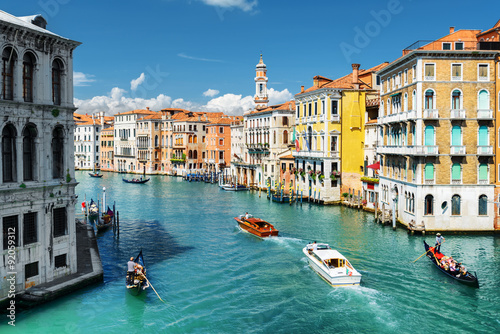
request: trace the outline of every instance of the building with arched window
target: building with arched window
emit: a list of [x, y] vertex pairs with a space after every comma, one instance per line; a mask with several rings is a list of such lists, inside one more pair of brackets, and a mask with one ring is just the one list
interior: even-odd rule
[[[500, 227], [496, 222], [500, 210], [491, 202], [500, 195], [500, 162], [497, 158], [500, 154], [499, 144], [495, 146], [495, 135], [500, 133], [494, 116], [500, 107], [494, 100], [498, 93], [500, 78], [498, 61], [499, 45], [498, 40], [480, 41], [481, 30], [457, 30], [451, 29], [449, 35], [432, 42], [416, 43], [403, 50], [402, 56], [377, 73], [386, 84], [380, 96], [389, 104], [393, 104], [393, 100], [402, 95], [411, 99], [408, 104], [413, 110], [398, 112], [388, 117], [381, 114], [379, 125], [381, 137], [377, 152], [381, 158], [380, 185], [394, 190], [395, 198], [381, 199], [379, 205], [395, 207], [397, 220], [406, 225], [413, 221], [424, 224], [427, 231], [453, 230], [460, 231], [490, 231]], [[410, 194], [416, 197], [414, 210], [408, 210], [403, 198], [397, 194]], [[400, 129], [405, 129], [408, 134], [406, 140], [392, 140], [391, 135]], [[407, 74], [407, 80], [400, 81], [396, 78], [401, 71]], [[408, 172], [398, 173], [393, 166], [402, 164], [401, 169]], [[500, 28], [500, 21], [494, 30]]]
[[[67, 277], [78, 272], [75, 214], [76, 195], [75, 190], [77, 183], [74, 177], [73, 141], [75, 125], [73, 119], [73, 52], [81, 43], [59, 36], [45, 29], [47, 21], [40, 15], [16, 17], [0, 10], [0, 53], [1, 57], [0, 122], [0, 198], [0, 223], [3, 236], [0, 240], [0, 250], [5, 255], [0, 257], [0, 294], [0, 303], [8, 296], [9, 284], [4, 284], [10, 272], [16, 272], [15, 286], [16, 298], [27, 288]], [[15, 264], [9, 263], [7, 253], [15, 255]]]

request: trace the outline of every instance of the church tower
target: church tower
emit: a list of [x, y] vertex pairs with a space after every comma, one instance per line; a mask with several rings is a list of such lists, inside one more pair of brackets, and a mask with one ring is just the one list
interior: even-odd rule
[[267, 70], [262, 58], [262, 54], [261, 53], [259, 62], [256, 66], [256, 75], [255, 79], [256, 87], [256, 94], [254, 98], [254, 101], [256, 105], [256, 109], [259, 110], [267, 108], [269, 100], [267, 93], [267, 83], [268, 79], [266, 75]]

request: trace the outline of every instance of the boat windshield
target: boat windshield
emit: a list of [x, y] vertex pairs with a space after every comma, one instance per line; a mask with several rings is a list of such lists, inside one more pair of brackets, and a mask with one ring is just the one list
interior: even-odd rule
[[329, 267], [334, 268], [340, 268], [345, 266], [346, 265], [346, 261], [343, 259], [331, 258], [333, 259], [328, 259], [324, 260], [325, 264]]

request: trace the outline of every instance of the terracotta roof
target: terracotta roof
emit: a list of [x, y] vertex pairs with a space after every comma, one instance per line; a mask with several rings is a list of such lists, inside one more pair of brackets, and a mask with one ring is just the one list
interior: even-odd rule
[[113, 116], [116, 116], [121, 115], [138, 114], [153, 114], [157, 112], [155, 112], [150, 110], [138, 109], [139, 110], [134, 110], [121, 113], [118, 113]]
[[288, 110], [295, 111], [295, 102], [296, 101], [292, 100], [281, 104], [270, 106], [264, 109], [258, 110], [253, 110], [248, 113], [245, 114], [250, 114], [252, 115], [262, 113], [278, 110]]
[[477, 34], [477, 37], [479, 37], [486, 34], [498, 29], [500, 29], [500, 19], [493, 27], [485, 31], [481, 32]]
[[295, 160], [295, 157], [291, 154], [288, 155], [280, 157], [280, 159], [293, 160]]
[[114, 131], [114, 127], [113, 126], [106, 128], [102, 129], [102, 132], [107, 131]]
[[[345, 89], [354, 89], [353, 82], [353, 76], [352, 72], [342, 77], [334, 80], [328, 79], [324, 77], [316, 76], [313, 78], [325, 78], [317, 82], [318, 84], [307, 89], [303, 92], [294, 95], [296, 96], [324, 88]], [[360, 79], [363, 77], [366, 77], [379, 70], [387, 66], [389, 64], [386, 62], [381, 64], [380, 64], [366, 70], [360, 69], [358, 73], [358, 82], [360, 85], [360, 89], [373, 89]]]
[[221, 117], [215, 118], [210, 120], [210, 124], [206, 125], [208, 126], [223, 125], [230, 125], [234, 123], [235, 122], [242, 120], [242, 116], [224, 116], [226, 117]]
[[137, 121], [144, 120], [161, 120], [162, 114], [161, 112], [155, 112], [154, 114], [148, 115], [141, 118], [138, 118]]

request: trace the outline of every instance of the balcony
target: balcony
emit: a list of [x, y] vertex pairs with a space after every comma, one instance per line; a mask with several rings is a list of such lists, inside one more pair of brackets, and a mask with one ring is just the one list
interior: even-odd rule
[[483, 155], [492, 156], [493, 154], [493, 146], [479, 146], [478, 144], [477, 149], [477, 155]]
[[489, 183], [489, 181], [487, 180], [480, 180], [482, 179], [478, 180], [478, 184], [483, 185], [488, 185]]
[[414, 120], [418, 117], [417, 116], [416, 110], [411, 110], [407, 112], [407, 120]]
[[425, 109], [423, 113], [423, 118], [426, 119], [430, 120], [431, 119], [439, 119], [438, 109]]
[[303, 150], [297, 152], [293, 152], [293, 156], [295, 157], [308, 158], [322, 158], [326, 157], [326, 156], [325, 152], [321, 151], [301, 151]]
[[340, 116], [337, 114], [332, 114], [331, 117], [331, 122], [340, 122]]
[[452, 179], [451, 182], [452, 185], [458, 185], [462, 184], [462, 180], [460, 179]]
[[434, 179], [425, 179], [424, 182], [425, 185], [431, 185], [435, 184], [435, 183]]
[[477, 112], [477, 118], [479, 119], [492, 120], [493, 118], [493, 111], [490, 109], [478, 109]]
[[450, 112], [450, 118], [453, 119], [465, 119], [466, 117], [466, 113], [464, 109], [451, 109]]
[[450, 146], [450, 155], [465, 155], [466, 153], [466, 146], [452, 145], [454, 146]]
[[324, 114], [318, 116], [320, 122], [325, 122], [326, 120], [326, 115]]

